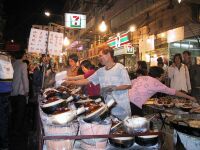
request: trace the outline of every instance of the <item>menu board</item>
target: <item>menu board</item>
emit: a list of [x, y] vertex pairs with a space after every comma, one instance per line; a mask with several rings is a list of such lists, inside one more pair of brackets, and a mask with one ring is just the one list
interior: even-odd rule
[[45, 54], [46, 52], [47, 43], [48, 35], [48, 31], [38, 29], [32, 28], [30, 34], [28, 48], [28, 52], [40, 53]]
[[62, 53], [63, 43], [63, 33], [53, 32], [49, 32], [48, 45], [48, 50], [49, 54], [53, 55], [57, 55], [58, 56]]
[[[30, 33], [28, 49], [28, 52], [38, 53], [45, 54], [47, 50], [48, 50], [47, 54], [48, 53], [52, 55], [58, 55], [58, 56], [62, 53], [63, 43], [63, 33], [56, 32], [50, 31], [48, 35], [48, 31], [39, 29], [32, 28]], [[47, 47], [48, 45], [48, 48]]]

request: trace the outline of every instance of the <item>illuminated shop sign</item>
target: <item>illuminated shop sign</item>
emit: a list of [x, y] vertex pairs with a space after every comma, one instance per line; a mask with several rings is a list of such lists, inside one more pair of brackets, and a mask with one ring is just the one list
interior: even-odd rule
[[113, 48], [119, 48], [123, 46], [124, 45], [129, 43], [128, 34], [127, 32], [122, 34], [118, 33], [117, 36], [113, 37], [110, 37], [108, 41], [107, 42], [108, 45]]
[[115, 57], [116, 55], [127, 54], [132, 54], [134, 53], [134, 49], [132, 45], [129, 40], [128, 36], [128, 32], [120, 34], [119, 33], [115, 36], [114, 37], [110, 37], [108, 41], [107, 42], [108, 45], [115, 50]]
[[76, 28], [80, 29], [82, 28], [86, 28], [86, 15], [79, 14], [65, 13], [65, 26], [68, 28]]

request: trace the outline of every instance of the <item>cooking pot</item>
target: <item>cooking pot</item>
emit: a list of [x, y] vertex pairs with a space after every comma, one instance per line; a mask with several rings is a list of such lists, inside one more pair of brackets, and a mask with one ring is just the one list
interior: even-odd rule
[[132, 146], [134, 142], [134, 137], [118, 137], [114, 138], [110, 138], [109, 140], [110, 144], [116, 147], [124, 148], [128, 148]]
[[124, 119], [123, 124], [127, 133], [132, 134], [140, 132], [145, 132], [149, 130], [149, 128], [150, 124], [148, 119], [144, 117], [128, 117]]
[[[126, 137], [115, 137], [109, 138], [109, 140], [110, 144], [114, 146], [114, 147], [127, 148], [131, 147], [133, 145], [134, 141], [134, 137], [128, 136]], [[118, 135], [126, 134], [126, 132], [122, 126], [120, 127], [113, 131], [112, 129], [111, 133], [113, 134]]]
[[185, 114], [183, 115], [176, 115], [169, 117], [170, 125], [176, 130], [180, 132], [194, 136], [200, 137], [200, 114]]
[[73, 110], [67, 109], [67, 111], [63, 111], [60, 113], [56, 113], [52, 114], [50, 118], [51, 118], [52, 122], [52, 123], [62, 125], [68, 123], [73, 120], [79, 115], [85, 112], [85, 108], [83, 107], [79, 108], [77, 110]]
[[[146, 146], [152, 146], [158, 143], [159, 137], [158, 135], [147, 135], [143, 136], [135, 136], [135, 143], [139, 144], [137, 145]], [[154, 130], [154, 132], [158, 132], [156, 131]]]

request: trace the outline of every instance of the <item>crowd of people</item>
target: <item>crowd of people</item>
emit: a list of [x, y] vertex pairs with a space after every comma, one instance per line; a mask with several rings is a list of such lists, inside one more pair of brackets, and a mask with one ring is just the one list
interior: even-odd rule
[[[177, 62], [177, 55], [180, 56], [180, 54], [175, 54], [173, 62], [168, 68], [163, 62], [162, 58], [158, 58], [158, 66], [151, 67], [148, 70], [148, 64], [144, 61], [138, 61], [137, 64], [136, 75], [131, 81], [126, 69], [122, 64], [115, 62], [113, 49], [109, 48], [99, 51], [99, 62], [104, 66], [100, 68], [94, 73], [90, 76], [86, 78], [81, 76], [69, 77], [66, 80], [62, 85], [70, 84], [79, 85], [79, 86], [92, 84], [100, 86], [101, 92], [101, 97], [102, 95], [107, 103], [107, 96], [110, 95], [116, 100], [117, 104], [113, 109], [117, 109], [121, 111], [125, 111], [127, 115], [138, 115], [142, 116], [142, 105], [151, 97], [158, 92], [181, 97], [195, 101], [197, 99], [189, 95], [191, 90], [190, 86], [187, 86], [187, 89], [185, 88], [188, 83], [189, 73], [186, 65], [180, 64], [182, 57]], [[180, 76], [171, 70], [174, 69], [174, 70], [178, 69], [178, 73], [180, 73], [180, 68], [178, 68], [178, 62], [185, 71], [181, 79], [183, 79], [182, 84], [184, 85], [178, 85], [179, 87], [174, 86], [176, 83], [172, 79], [175, 75]], [[170, 88], [165, 83], [165, 78], [170, 79]], [[176, 81], [177, 82], [181, 81]]]
[[[157, 58], [158, 65], [149, 68], [145, 61], [138, 61], [137, 63], [135, 76], [130, 77], [126, 69], [122, 64], [117, 62], [114, 56], [114, 50], [108, 47], [99, 51], [99, 61], [102, 66], [96, 67], [88, 60], [84, 60], [80, 63], [77, 54], [72, 54], [68, 56], [68, 65], [63, 69], [67, 71], [65, 82], [64, 80], [62, 84], [64, 86], [72, 84], [82, 86], [83, 88], [84, 94], [92, 98], [103, 97], [106, 103], [111, 97], [116, 100], [116, 105], [111, 112], [122, 111], [128, 116], [135, 115], [142, 116], [142, 105], [150, 98], [158, 92], [181, 97], [194, 101], [200, 98], [199, 94], [200, 84], [199, 76], [200, 74], [200, 65], [196, 64], [192, 65], [190, 52], [186, 51], [182, 54], [175, 54], [171, 64], [165, 64], [162, 57]], [[29, 62], [30, 60], [24, 59], [24, 53], [19, 53], [15, 55], [15, 60], [13, 63], [13, 67], [14, 73], [12, 82], [8, 83], [9, 88], [6, 92], [0, 85], [1, 93], [1, 102], [10, 100], [11, 105], [13, 134], [20, 135], [23, 131], [23, 120], [25, 116], [26, 106], [28, 103], [33, 108], [32, 115], [33, 121], [36, 118], [35, 113], [37, 106], [37, 98], [42, 89], [55, 86], [55, 76], [58, 69], [58, 63], [54, 62], [49, 56], [43, 55], [40, 60], [40, 64], [33, 64]], [[7, 128], [3, 125], [0, 126], [5, 132], [1, 132], [0, 137], [0, 147], [8, 147], [4, 144], [7, 142], [6, 132]], [[2, 105], [0, 110], [4, 115], [7, 110], [2, 108]], [[7, 124], [6, 122], [0, 119], [2, 124]], [[5, 120], [6, 116], [2, 119]], [[4, 146], [2, 143], [3, 140]]]

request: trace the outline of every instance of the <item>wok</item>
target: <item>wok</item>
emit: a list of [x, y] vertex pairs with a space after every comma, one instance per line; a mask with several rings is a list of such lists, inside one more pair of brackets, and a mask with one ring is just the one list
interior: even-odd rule
[[[198, 127], [198, 125], [200, 121], [200, 114], [185, 114], [183, 115], [176, 115], [169, 117], [170, 125], [176, 130], [183, 133], [194, 136], [200, 137], [200, 124]], [[192, 123], [194, 124], [191, 124]]]
[[50, 102], [46, 101], [48, 102], [41, 105], [41, 109], [42, 109], [44, 113], [49, 114], [51, 114], [56, 111], [57, 108], [64, 107], [66, 106], [66, 104], [74, 99], [73, 96], [71, 96], [66, 99], [62, 99], [54, 97], [56, 98], [54, 101]]
[[[56, 100], [53, 100], [49, 102], [48, 100], [44, 103], [41, 105], [41, 109], [47, 114], [52, 114], [55, 110], [56, 112], [56, 109], [61, 107], [65, 107], [68, 102], [70, 102], [76, 98], [76, 95], [73, 94], [75, 94], [81, 90], [80, 86], [79, 88], [75, 89], [70, 93], [72, 94], [66, 93], [64, 97], [65, 98], [61, 98], [58, 96], [53, 96], [57, 94], [55, 93], [61, 93], [57, 90], [52, 88], [45, 89], [44, 94], [43, 92], [43, 97], [48, 98], [48, 99], [56, 97]], [[47, 95], [51, 95], [50, 97]]]
[[44, 90], [43, 95], [44, 98], [47, 98], [48, 95], [56, 95], [54, 94], [59, 92], [59, 91], [53, 88], [48, 88]]
[[47, 100], [48, 98], [56, 96], [64, 99], [68, 98], [70, 95], [71, 94], [67, 93], [56, 92], [54, 93], [48, 94], [46, 97]]
[[112, 99], [107, 102], [109, 103], [104, 104], [103, 102], [101, 106], [101, 107], [97, 109], [93, 112], [87, 115], [83, 118], [84, 121], [89, 123], [92, 122], [97, 122], [103, 120], [107, 117], [109, 112], [109, 108], [110, 108], [114, 105], [116, 104], [115, 100]]
[[84, 121], [90, 123], [94, 121], [98, 121], [103, 120], [101, 118], [102, 114], [103, 116], [107, 111], [106, 105], [102, 105], [102, 106], [93, 112], [87, 115], [83, 118]]
[[67, 111], [62, 111], [64, 112], [52, 114], [51, 117], [53, 123], [56, 124], [62, 125], [68, 123], [73, 120], [79, 115], [85, 112], [85, 108], [83, 107], [79, 108], [77, 110], [73, 110], [67, 109]]

